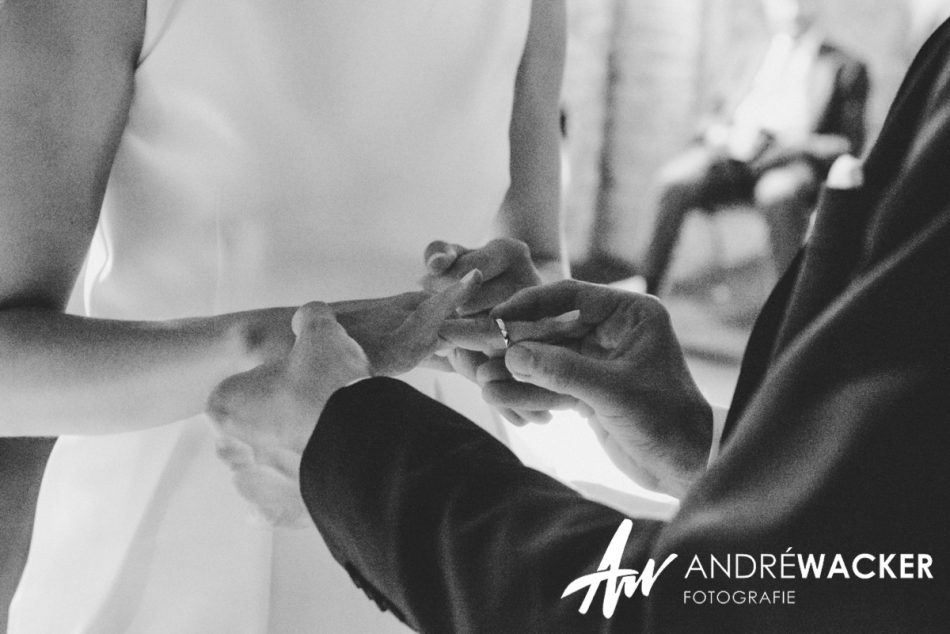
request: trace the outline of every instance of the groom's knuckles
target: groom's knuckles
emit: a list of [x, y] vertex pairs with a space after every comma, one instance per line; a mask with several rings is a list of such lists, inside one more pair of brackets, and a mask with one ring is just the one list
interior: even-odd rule
[[492, 311], [492, 315], [508, 320], [529, 321], [549, 317], [554, 317], [578, 308], [578, 297], [584, 287], [583, 283], [573, 280], [562, 280], [541, 286], [534, 286], [521, 289]]
[[293, 316], [291, 325], [294, 333], [298, 338], [307, 333], [311, 333], [314, 331], [326, 326], [329, 322], [336, 322], [334, 314], [331, 308], [326, 303], [320, 302], [309, 302], [298, 309]]

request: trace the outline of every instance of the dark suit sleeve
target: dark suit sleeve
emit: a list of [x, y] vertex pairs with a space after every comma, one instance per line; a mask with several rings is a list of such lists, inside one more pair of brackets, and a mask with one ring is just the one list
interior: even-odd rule
[[[646, 597], [639, 591], [620, 597], [612, 619], [601, 616], [605, 588], [600, 587], [586, 616], [577, 612], [585, 593], [560, 598], [570, 581], [596, 571], [623, 516], [583, 498], [553, 480], [521, 465], [507, 449], [457, 414], [395, 380], [372, 379], [339, 391], [328, 403], [300, 466], [302, 490], [310, 512], [332, 553], [370, 597], [415, 628], [427, 632], [841, 632], [937, 632], [950, 618], [946, 539], [950, 526], [947, 509], [948, 391], [932, 363], [939, 353], [905, 345], [867, 346], [867, 336], [882, 338], [848, 319], [822, 334], [839, 355], [829, 358], [827, 341], [817, 341], [811, 352], [793, 355], [761, 389], [718, 461], [683, 501], [682, 509], [670, 524], [635, 521], [620, 564], [641, 572], [652, 558], [658, 565], [677, 555]], [[865, 571], [907, 553], [931, 558], [933, 577], [905, 581], [882, 575], [870, 580], [801, 576], [798, 555], [827, 557], [841, 556], [848, 567], [866, 552], [874, 558]], [[712, 556], [725, 563], [740, 553], [754, 562], [773, 561], [767, 573], [759, 562], [751, 576], [710, 575]], [[785, 555], [792, 563], [792, 578], [777, 578], [776, 564]], [[773, 597], [768, 605], [748, 605], [752, 595]], [[917, 329], [928, 342], [937, 341], [922, 326]]]
[[[641, 608], [638, 600], [622, 598], [612, 619], [602, 617], [602, 589], [587, 615], [578, 614], [584, 591], [561, 600], [564, 589], [573, 579], [597, 570], [607, 546], [624, 518], [619, 513], [583, 498], [551, 478], [523, 466], [508, 449], [462, 416], [395, 380], [379, 378], [364, 381], [336, 393], [326, 407], [304, 456], [301, 471], [302, 494], [332, 553], [371, 598], [419, 630], [430, 632], [540, 632], [629, 631]], [[645, 560], [662, 523], [647, 520], [636, 522], [622, 562], [627, 567]]]

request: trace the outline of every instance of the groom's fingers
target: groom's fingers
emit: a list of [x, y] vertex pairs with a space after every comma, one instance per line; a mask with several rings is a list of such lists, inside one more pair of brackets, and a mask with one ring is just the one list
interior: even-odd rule
[[626, 306], [635, 313], [652, 314], [656, 309], [656, 300], [646, 296], [601, 285], [573, 280], [562, 280], [548, 285], [525, 288], [492, 309], [490, 314], [491, 318], [501, 318], [507, 321], [534, 321], [555, 317], [562, 317], [569, 313], [576, 313], [577, 327], [597, 325]]
[[295, 314], [292, 321], [292, 327], [297, 339], [289, 357], [289, 362], [292, 369], [302, 366], [301, 371], [308, 368], [317, 369], [325, 363], [336, 363], [342, 353], [359, 358], [364, 356], [359, 345], [337, 320], [331, 306], [321, 302], [311, 302], [301, 307]]
[[249, 409], [253, 406], [255, 397], [260, 389], [257, 381], [257, 377], [269, 371], [269, 366], [258, 366], [258, 367], [240, 374], [232, 375], [216, 386], [210, 395], [206, 404], [206, 411], [210, 418], [222, 431], [225, 426], [232, 423], [234, 418], [240, 413]]
[[253, 448], [249, 444], [230, 435], [220, 434], [215, 440], [215, 450], [217, 457], [223, 461], [233, 470], [250, 466], [254, 464], [254, 453]]
[[510, 380], [499, 380], [485, 383], [482, 390], [483, 398], [491, 405], [524, 411], [535, 411], [564, 410], [574, 408], [578, 402], [576, 398], [547, 390], [531, 384]]
[[577, 311], [573, 311], [557, 318], [544, 318], [537, 321], [502, 321], [509, 340], [506, 342], [498, 321], [485, 316], [473, 317], [462, 317], [445, 320], [440, 327], [439, 338], [449, 346], [493, 355], [504, 350], [509, 344], [525, 341], [560, 342], [581, 338], [590, 332], [591, 327], [579, 321]]
[[325, 328], [329, 326], [330, 322], [336, 323], [336, 319], [333, 311], [328, 304], [314, 301], [306, 304], [300, 307], [295, 313], [292, 319], [291, 325], [294, 333], [298, 340], [302, 337], [308, 337], [321, 328]]
[[312, 302], [299, 308], [292, 321], [292, 327], [298, 338], [287, 359], [287, 384], [299, 393], [311, 396], [344, 385], [351, 380], [369, 375], [369, 362], [364, 351], [337, 320], [331, 306], [320, 302]]
[[507, 320], [531, 321], [549, 317], [554, 317], [579, 308], [579, 297], [584, 290], [585, 284], [574, 280], [562, 280], [549, 285], [525, 288], [491, 310], [491, 317]]
[[476, 382], [476, 374], [479, 367], [487, 361], [488, 357], [479, 352], [457, 348], [453, 348], [446, 358], [454, 372], [468, 379], [473, 382]]

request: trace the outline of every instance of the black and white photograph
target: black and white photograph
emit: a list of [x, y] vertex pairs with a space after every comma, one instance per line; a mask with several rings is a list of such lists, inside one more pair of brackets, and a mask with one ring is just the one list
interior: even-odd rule
[[762, 633], [938, 633], [950, 631], [950, 0], [0, 0], [0, 634], [41, 634]]

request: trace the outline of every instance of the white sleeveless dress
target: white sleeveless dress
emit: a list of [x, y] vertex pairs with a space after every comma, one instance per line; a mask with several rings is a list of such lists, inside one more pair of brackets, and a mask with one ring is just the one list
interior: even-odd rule
[[[141, 320], [207, 315], [260, 307], [393, 294], [418, 287], [425, 244], [437, 238], [473, 245], [484, 240], [508, 186], [508, 132], [516, 73], [528, 31], [531, 0], [148, 0], [146, 33], [129, 120], [110, 177], [98, 237], [100, 250], [91, 259], [85, 289], [86, 314], [98, 317]], [[162, 633], [363, 632], [406, 631], [391, 615], [379, 613], [328, 554], [315, 530], [274, 530], [253, 521], [214, 453], [211, 429], [203, 416], [151, 430], [99, 437], [63, 437], [57, 444], [44, 477], [29, 561], [11, 611], [10, 632]], [[414, 379], [458, 408], [447, 394], [456, 392], [431, 376]]]

